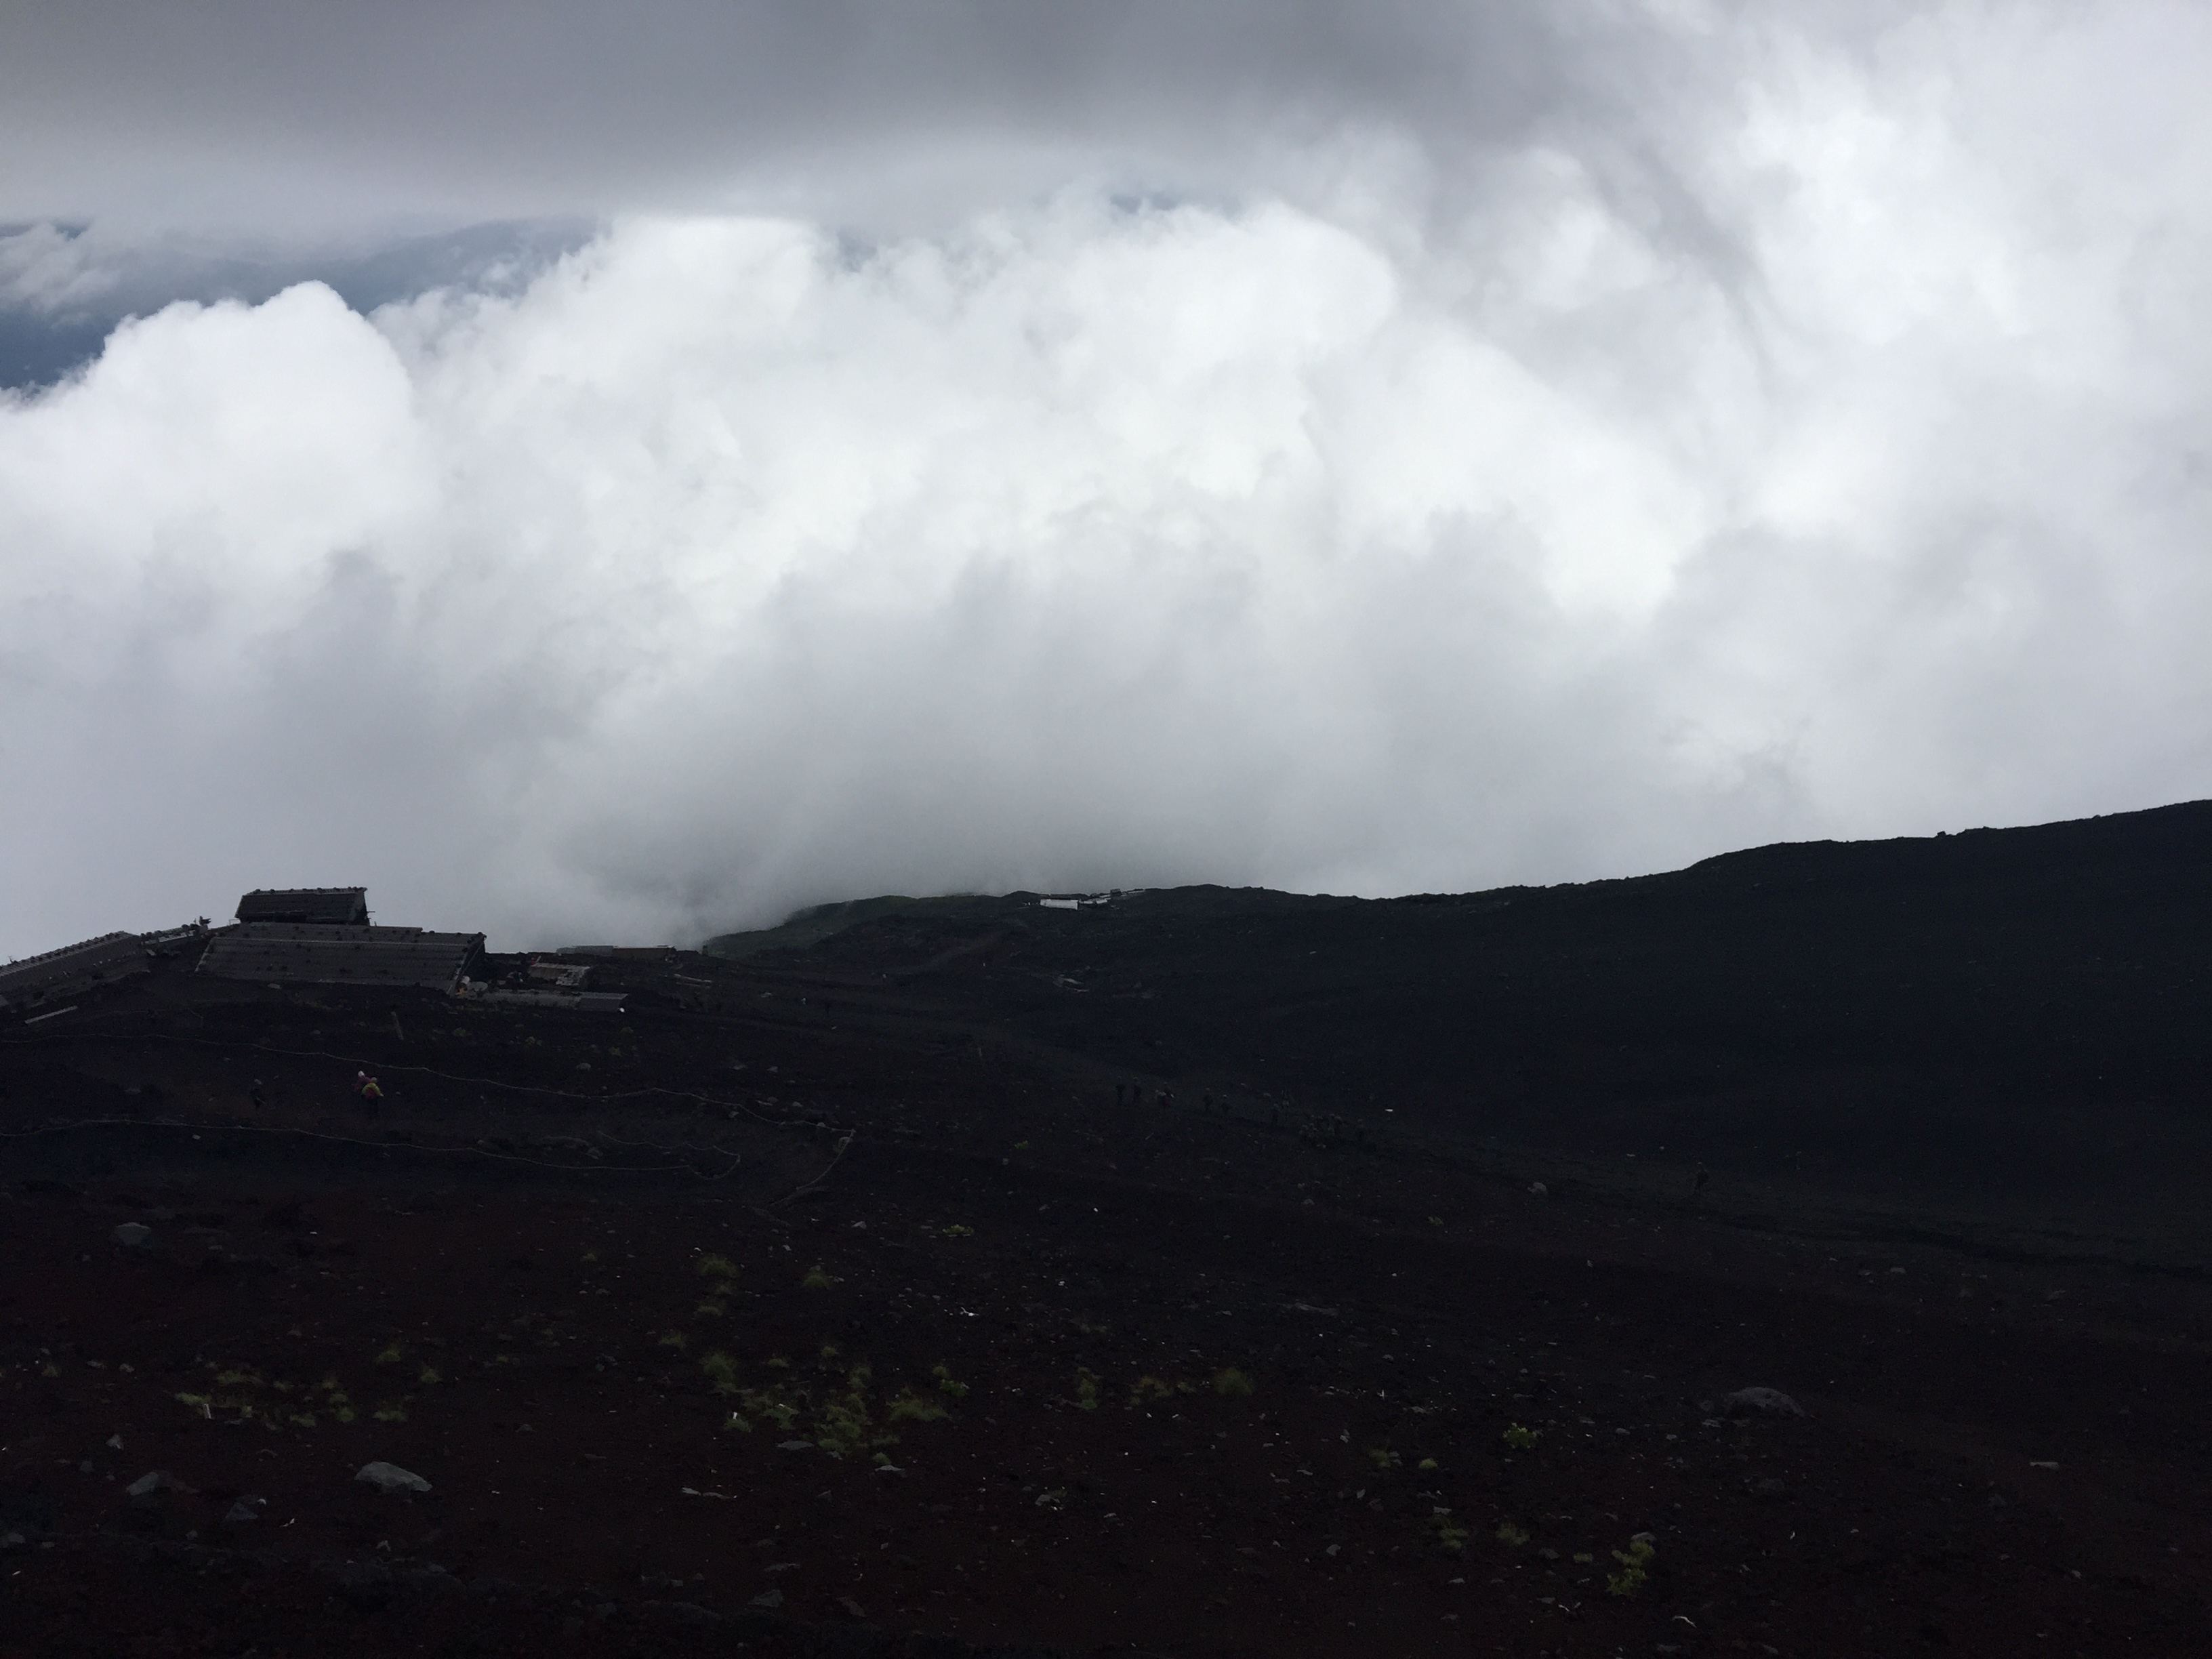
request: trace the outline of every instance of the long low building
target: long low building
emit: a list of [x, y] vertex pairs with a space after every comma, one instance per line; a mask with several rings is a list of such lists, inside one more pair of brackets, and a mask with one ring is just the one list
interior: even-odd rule
[[483, 933], [436, 933], [416, 927], [246, 921], [214, 932], [196, 971], [214, 977], [278, 984], [301, 983], [418, 988], [452, 993], [484, 951]]
[[0, 966], [0, 1008], [26, 1007], [100, 983], [124, 978], [148, 971], [147, 950], [139, 935], [119, 931]]

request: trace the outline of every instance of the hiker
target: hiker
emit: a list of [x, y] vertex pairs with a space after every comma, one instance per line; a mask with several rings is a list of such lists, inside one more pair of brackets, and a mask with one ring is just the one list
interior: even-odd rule
[[258, 1112], [264, 1109], [265, 1103], [263, 1091], [264, 1087], [262, 1080], [255, 1079], [249, 1091], [249, 1098], [253, 1109]]
[[381, 1097], [381, 1090], [376, 1079], [363, 1071], [356, 1073], [356, 1090], [364, 1104], [365, 1109], [373, 1115], [377, 1110], [377, 1103]]

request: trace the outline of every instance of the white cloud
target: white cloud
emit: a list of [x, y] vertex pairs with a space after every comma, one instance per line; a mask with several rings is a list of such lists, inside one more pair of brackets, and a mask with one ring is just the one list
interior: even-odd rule
[[1549, 132], [1471, 162], [1357, 132], [1278, 160], [1279, 188], [1226, 203], [1128, 206], [1093, 188], [864, 246], [801, 218], [629, 216], [517, 291], [441, 290], [363, 319], [313, 283], [255, 306], [175, 307], [120, 329], [82, 376], [0, 408], [0, 844], [26, 881], [0, 909], [0, 950], [216, 906], [250, 884], [366, 880], [387, 918], [489, 926], [508, 945], [592, 935], [678, 939], [854, 892], [1207, 880], [1382, 892], [1626, 873], [1782, 835], [1897, 833], [2131, 806], [2208, 792], [2208, 396], [2206, 121], [2185, 75], [2132, 82], [2129, 12], [2052, 30], [1939, 15], [1852, 50], [1778, 33], [1753, 41], [1737, 94], [1632, 167], [1607, 142]]

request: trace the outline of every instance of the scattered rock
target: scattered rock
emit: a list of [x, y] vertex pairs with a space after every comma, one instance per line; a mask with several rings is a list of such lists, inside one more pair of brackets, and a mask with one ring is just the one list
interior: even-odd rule
[[1807, 1414], [1792, 1397], [1771, 1388], [1751, 1387], [1727, 1395], [1724, 1402], [1730, 1415], [1738, 1417], [1753, 1415], [1804, 1418]]
[[1548, 1189], [1546, 1184], [1540, 1182], [1531, 1182], [1528, 1190], [1532, 1195], [1548, 1196]]
[[769, 1609], [779, 1608], [783, 1603], [784, 1598], [779, 1589], [772, 1588], [763, 1593], [752, 1598], [750, 1606]]
[[1751, 1490], [1757, 1496], [1777, 1498], [1784, 1498], [1789, 1495], [1789, 1490], [1785, 1482], [1778, 1478], [1770, 1477], [1761, 1479], [1753, 1483]]
[[152, 1229], [142, 1224], [134, 1222], [125, 1222], [114, 1228], [111, 1236], [116, 1243], [131, 1248], [144, 1248], [149, 1245], [153, 1238]]
[[0, 1535], [0, 1551], [11, 1551], [27, 1547], [27, 1540], [21, 1531], [10, 1530]]
[[258, 1522], [267, 1500], [258, 1496], [247, 1495], [239, 1498], [226, 1513], [222, 1518], [223, 1524], [229, 1525]]
[[148, 1473], [125, 1488], [125, 1496], [133, 1498], [149, 1498], [161, 1492], [190, 1494], [196, 1491], [167, 1470], [155, 1470]]
[[815, 1449], [814, 1443], [802, 1439], [793, 1439], [779, 1443], [778, 1449], [786, 1451], [803, 1451]]
[[688, 1626], [706, 1626], [721, 1623], [720, 1616], [698, 1604], [684, 1601], [647, 1601], [641, 1604], [641, 1610], [647, 1616], [667, 1622]]
[[839, 1597], [837, 1605], [847, 1615], [857, 1620], [866, 1620], [867, 1616], [864, 1609], [851, 1597]]
[[372, 1484], [381, 1492], [388, 1495], [402, 1492], [427, 1492], [432, 1490], [430, 1483], [422, 1477], [386, 1462], [376, 1461], [366, 1464], [355, 1477], [356, 1480]]
[[119, 1433], [111, 1437], [105, 1443], [109, 1449], [120, 1450], [125, 1447]]

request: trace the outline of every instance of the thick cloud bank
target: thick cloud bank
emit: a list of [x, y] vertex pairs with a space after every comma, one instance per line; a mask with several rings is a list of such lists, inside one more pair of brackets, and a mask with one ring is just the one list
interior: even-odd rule
[[0, 954], [222, 906], [247, 885], [366, 881], [386, 920], [487, 927], [508, 947], [592, 937], [681, 939], [851, 893], [1225, 881], [1376, 893], [1628, 873], [1761, 840], [2033, 820], [2212, 793], [2212, 331], [2207, 117], [2190, 73], [2132, 78], [2143, 45], [2124, 10], [2069, 33], [1890, 37], [1877, 55], [1774, 40], [1647, 188], [1607, 145], [1533, 138], [1450, 159], [1382, 128], [1340, 131], [1282, 162], [1300, 184], [1235, 199], [1131, 199], [1090, 188], [872, 243], [793, 217], [623, 218], [518, 291], [447, 288], [362, 317], [313, 283], [250, 307], [178, 305], [120, 327], [80, 376], [0, 405], [0, 842], [15, 874], [0, 906]]

